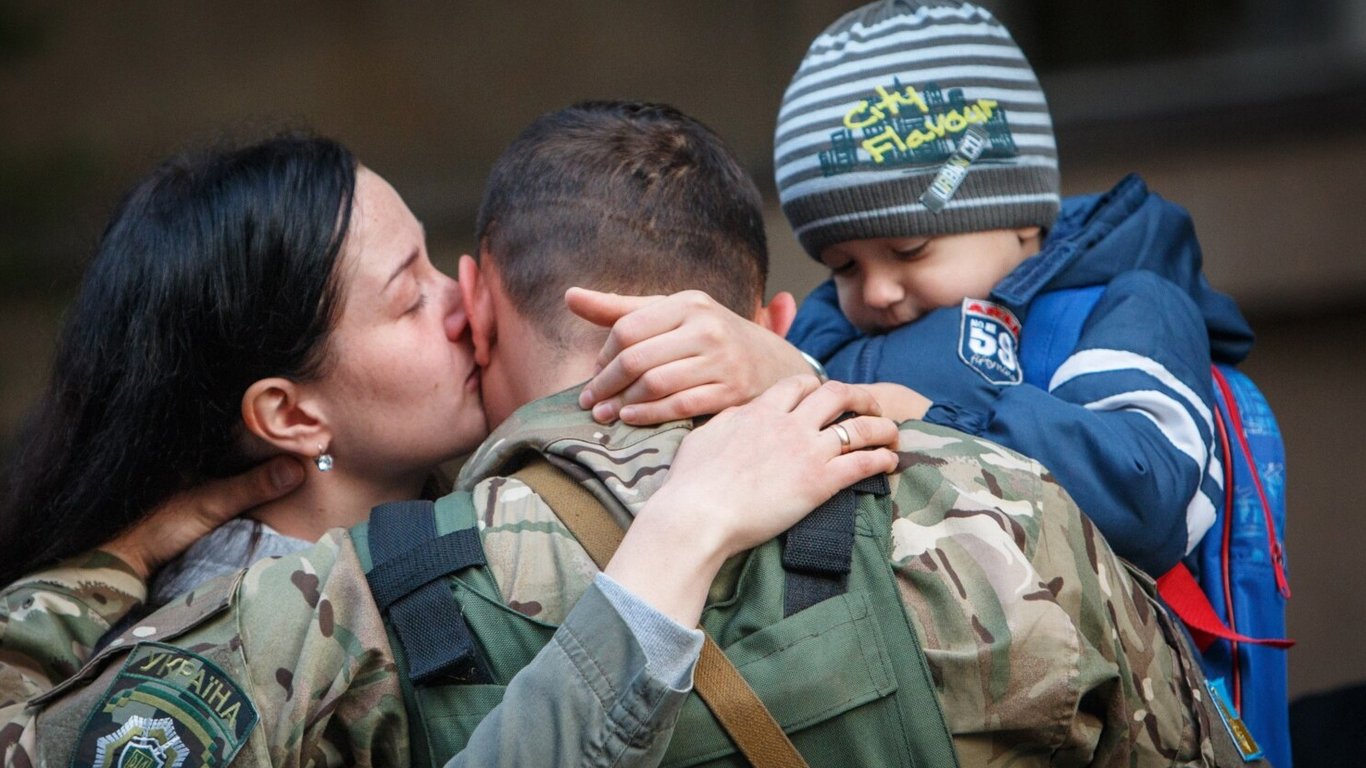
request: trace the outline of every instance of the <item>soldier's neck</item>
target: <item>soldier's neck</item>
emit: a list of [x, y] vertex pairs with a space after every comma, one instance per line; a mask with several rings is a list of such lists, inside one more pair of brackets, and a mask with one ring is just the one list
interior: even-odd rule
[[526, 404], [585, 382], [597, 373], [596, 358], [605, 338], [605, 333], [586, 334], [579, 344], [568, 346], [549, 341], [530, 327], [505, 325], [491, 353], [493, 357], [483, 379], [483, 395], [489, 430], [494, 429], [514, 411]]

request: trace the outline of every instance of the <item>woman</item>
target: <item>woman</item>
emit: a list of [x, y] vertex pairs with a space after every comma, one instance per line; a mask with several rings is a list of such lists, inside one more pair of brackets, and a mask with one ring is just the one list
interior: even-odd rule
[[344, 147], [325, 141], [283, 139], [232, 152], [170, 160], [125, 196], [104, 234], [57, 348], [51, 384], [21, 439], [0, 528], [0, 576], [6, 582], [35, 567], [101, 544], [179, 489], [213, 477], [234, 474], [266, 454], [266, 446], [244, 425], [244, 393], [251, 384], [277, 376], [300, 383], [316, 381], [327, 362], [330, 331], [342, 314], [339, 257], [352, 217], [357, 164]]
[[[391, 187], [334, 142], [283, 137], [238, 150], [169, 161], [129, 193], [107, 228], [60, 343], [51, 387], [25, 437], [0, 527], [0, 577], [6, 580], [106, 542], [179, 492], [281, 453], [313, 460], [317, 467], [296, 492], [254, 509], [250, 536], [228, 530], [237, 563], [209, 563], [202, 571], [231, 570], [260, 553], [298, 550], [330, 528], [358, 523], [374, 503], [430, 493], [435, 465], [470, 450], [485, 434], [477, 377], [454, 282], [430, 265], [421, 227]], [[627, 590], [646, 593], [680, 625], [694, 626], [717, 559], [710, 557], [686, 586], [661, 596], [649, 548], [668, 546], [673, 557], [692, 542], [661, 541], [637, 522], [608, 571]], [[774, 443], [760, 454], [782, 456], [795, 438], [831, 448], [806, 470], [774, 475], [802, 483], [817, 502], [858, 475], [822, 472], [838, 453], [839, 441], [818, 430], [841, 409], [874, 410], [870, 399], [850, 396], [812, 422], [810, 408], [797, 436], [789, 426], [809, 387], [776, 411], [768, 404], [750, 413], [774, 428], [754, 430]], [[748, 509], [717, 517], [729, 551], [742, 549], [791, 525], [793, 510]], [[752, 456], [757, 446], [728, 439], [725, 430], [697, 429], [693, 456]], [[705, 472], [689, 472], [682, 453], [674, 471], [705, 499], [729, 497]], [[867, 427], [848, 431], [882, 436], [876, 445], [895, 439], [891, 424], [866, 417]], [[655, 497], [676, 507], [689, 496], [668, 483]], [[876, 469], [891, 470], [895, 455], [878, 450]]]
[[[328, 528], [355, 523], [375, 502], [421, 495], [437, 464], [477, 445], [485, 431], [472, 360], [460, 341], [465, 328], [453, 283], [428, 261], [420, 227], [389, 186], [334, 142], [283, 138], [233, 152], [170, 160], [128, 195], [105, 233], [58, 348], [51, 386], [23, 438], [0, 528], [0, 580], [6, 583], [33, 568], [101, 544], [179, 489], [233, 473], [279, 452], [316, 459], [335, 455], [335, 469], [316, 475], [287, 501], [256, 510], [257, 531], [247, 521], [223, 531], [239, 561], [220, 564], [218, 571], [246, 565], [252, 531], [257, 556], [305, 547]], [[159, 603], [212, 574], [197, 573], [160, 588]], [[200, 553], [224, 549], [221, 540], [199, 548]]]

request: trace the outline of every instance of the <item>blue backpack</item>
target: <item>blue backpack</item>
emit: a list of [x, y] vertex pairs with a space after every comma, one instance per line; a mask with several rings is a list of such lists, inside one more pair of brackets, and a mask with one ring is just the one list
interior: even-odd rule
[[[1211, 369], [1216, 401], [1215, 428], [1223, 462], [1225, 499], [1213, 526], [1183, 563], [1157, 581], [1163, 597], [1186, 625], [1202, 655], [1202, 664], [1210, 681], [1222, 681], [1228, 697], [1272, 765], [1291, 766], [1288, 707], [1285, 625], [1285, 604], [1290, 595], [1284, 558], [1284, 449], [1278, 425], [1264, 397], [1250, 379], [1230, 365], [1217, 364]], [[1104, 285], [1044, 292], [1031, 304], [1022, 335], [1019, 358], [1026, 383], [1046, 389], [1054, 372], [1075, 349], [1085, 322], [1104, 290]]]

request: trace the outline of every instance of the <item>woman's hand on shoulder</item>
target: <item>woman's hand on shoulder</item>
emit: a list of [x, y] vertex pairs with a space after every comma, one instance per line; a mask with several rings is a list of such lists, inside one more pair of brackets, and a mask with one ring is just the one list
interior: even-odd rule
[[812, 375], [784, 379], [748, 404], [727, 409], [692, 431], [679, 447], [666, 480], [638, 514], [606, 572], [630, 590], [687, 626], [698, 619], [708, 586], [726, 558], [760, 544], [787, 529], [840, 490], [864, 478], [896, 470], [897, 424], [880, 416], [877, 401], [864, 389], [837, 382], [821, 383]]
[[882, 417], [879, 403], [863, 388], [833, 381], [822, 383], [810, 375], [784, 379], [748, 404], [727, 409], [693, 431], [680, 446], [665, 484], [656, 494], [672, 495], [728, 538], [727, 556], [754, 546], [782, 532], [844, 488], [864, 478], [893, 471], [897, 465], [898, 428], [892, 420]]
[[207, 482], [176, 494], [155, 508], [134, 526], [100, 547], [124, 561], [144, 579], [189, 548], [192, 544], [225, 522], [251, 509], [281, 497], [297, 488], [304, 480], [304, 470], [299, 460], [288, 456], [277, 456], [236, 476]]

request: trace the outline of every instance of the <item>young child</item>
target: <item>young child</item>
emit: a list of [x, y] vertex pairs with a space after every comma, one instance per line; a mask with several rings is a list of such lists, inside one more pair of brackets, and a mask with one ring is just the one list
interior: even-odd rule
[[[985, 10], [965, 2], [876, 2], [841, 17], [814, 41], [784, 96], [775, 135], [775, 174], [782, 206], [803, 247], [834, 274], [803, 303], [788, 339], [823, 364], [830, 377], [856, 383], [895, 381], [931, 401], [923, 419], [994, 440], [1039, 460], [1052, 471], [1122, 555], [1154, 575], [1163, 574], [1190, 551], [1213, 522], [1224, 479], [1213, 437], [1211, 359], [1233, 363], [1247, 356], [1252, 333], [1231, 299], [1210, 289], [1201, 272], [1199, 248], [1187, 212], [1149, 192], [1137, 176], [1128, 176], [1107, 194], [1060, 201], [1057, 155], [1046, 101], [1032, 70], [1004, 27]], [[1044, 388], [1027, 384], [1017, 358], [1022, 334], [1031, 338], [1030, 309], [1037, 297], [1054, 289], [1104, 285], [1076, 346]]]

